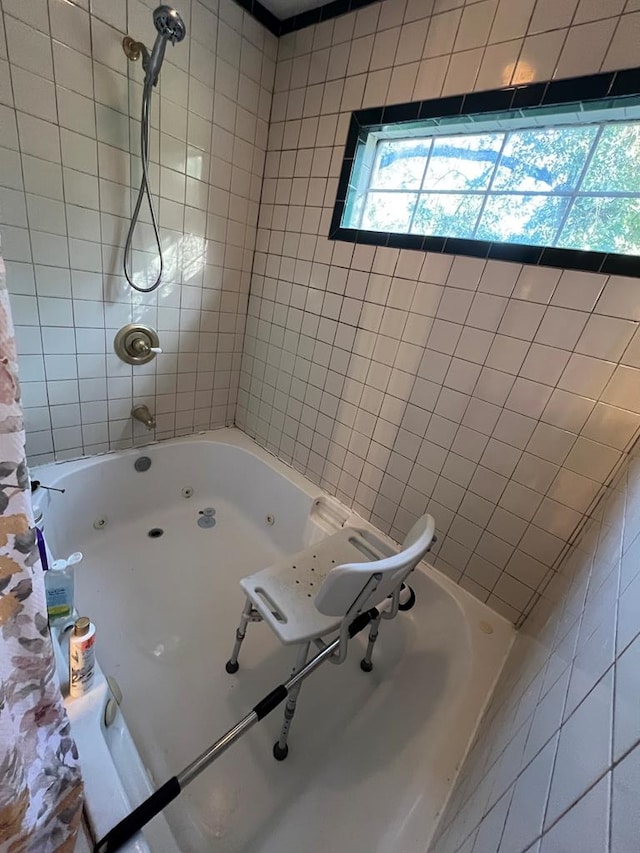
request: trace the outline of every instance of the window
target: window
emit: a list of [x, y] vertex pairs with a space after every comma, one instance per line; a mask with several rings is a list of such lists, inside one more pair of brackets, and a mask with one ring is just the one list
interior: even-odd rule
[[381, 138], [376, 142], [374, 164], [362, 199], [359, 227], [369, 230], [454, 237], [631, 254], [640, 253], [640, 123], [619, 123], [577, 127], [531, 128], [507, 132], [392, 140]]
[[[640, 275], [640, 98], [629, 94], [615, 78], [629, 72], [614, 74], [428, 102], [354, 114], [331, 233], [337, 239], [526, 261], [530, 262]], [[587, 79], [590, 91], [607, 91], [608, 98], [569, 100]], [[486, 104], [509, 102], [511, 109], [470, 113], [467, 108], [483, 98]], [[564, 103], [553, 103], [553, 89], [564, 97]], [[535, 103], [514, 110], [516, 99]], [[403, 110], [416, 117], [402, 121]], [[639, 82], [640, 74], [634, 73], [632, 89]], [[395, 113], [401, 120], [384, 121]]]

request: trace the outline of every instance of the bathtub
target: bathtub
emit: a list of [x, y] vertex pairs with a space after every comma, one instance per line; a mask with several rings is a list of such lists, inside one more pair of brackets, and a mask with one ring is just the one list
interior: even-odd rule
[[[85, 558], [76, 571], [76, 607], [96, 623], [100, 675], [93, 696], [67, 701], [87, 784], [87, 812], [94, 834], [101, 835], [152, 789], [177, 773], [290, 673], [293, 650], [281, 647], [265, 624], [249, 624], [237, 676], [225, 673], [243, 600], [239, 579], [348, 525], [358, 526], [393, 548], [393, 543], [352, 512], [235, 429], [224, 429], [106, 455], [39, 467], [31, 473], [45, 485], [66, 489], [64, 494], [39, 490], [33, 500], [44, 513], [45, 536], [56, 558], [81, 549]], [[281, 723], [279, 711], [255, 728], [200, 777], [133, 842], [135, 851], [211, 853], [314, 853], [351, 850], [384, 853], [424, 853], [452, 787], [455, 776], [512, 642], [513, 630], [509, 623], [424, 563], [410, 578], [418, 599], [415, 608], [382, 626], [370, 675], [359, 670], [363, 638], [357, 638], [344, 666], [323, 666], [303, 688], [291, 735], [289, 759], [276, 763], [270, 753]], [[103, 714], [110, 695], [102, 671], [116, 680], [124, 696], [114, 722], [106, 727]], [[64, 634], [59, 656], [64, 661]]]

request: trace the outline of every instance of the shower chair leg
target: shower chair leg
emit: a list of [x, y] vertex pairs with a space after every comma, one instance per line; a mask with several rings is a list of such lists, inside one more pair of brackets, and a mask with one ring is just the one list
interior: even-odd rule
[[365, 655], [360, 664], [361, 669], [366, 672], [371, 672], [373, 667], [372, 660], [373, 649], [378, 636], [380, 622], [383, 615], [380, 614], [372, 621]]
[[247, 597], [241, 616], [240, 622], [236, 632], [236, 638], [231, 657], [227, 662], [225, 666], [227, 673], [232, 674], [236, 673], [239, 668], [238, 657], [242, 643], [245, 637], [247, 625], [251, 618], [252, 604], [250, 598]]
[[[283, 723], [278, 741], [274, 744], [273, 751], [274, 758], [279, 761], [283, 761], [288, 756], [288, 746], [287, 741], [291, 723], [295, 714], [297, 700], [301, 686], [301, 682], [290, 691], [285, 708]], [[298, 648], [298, 652], [295, 666], [292, 672], [292, 676], [298, 672], [305, 666], [310, 646], [310, 642], [302, 643]]]

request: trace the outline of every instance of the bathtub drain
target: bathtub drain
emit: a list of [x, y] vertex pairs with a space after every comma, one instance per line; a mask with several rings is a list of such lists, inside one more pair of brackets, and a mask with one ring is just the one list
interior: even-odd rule
[[149, 530], [147, 535], [151, 538], [158, 538], [162, 536], [164, 532], [164, 530], [160, 528], [153, 528]]

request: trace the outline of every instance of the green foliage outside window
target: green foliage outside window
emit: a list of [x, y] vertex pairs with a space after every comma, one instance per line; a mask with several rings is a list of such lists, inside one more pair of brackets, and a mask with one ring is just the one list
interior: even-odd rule
[[620, 121], [611, 123], [524, 128], [507, 131], [416, 137], [409, 139], [378, 139], [375, 156], [356, 227], [376, 231], [452, 237], [626, 254], [640, 254], [640, 122]]

